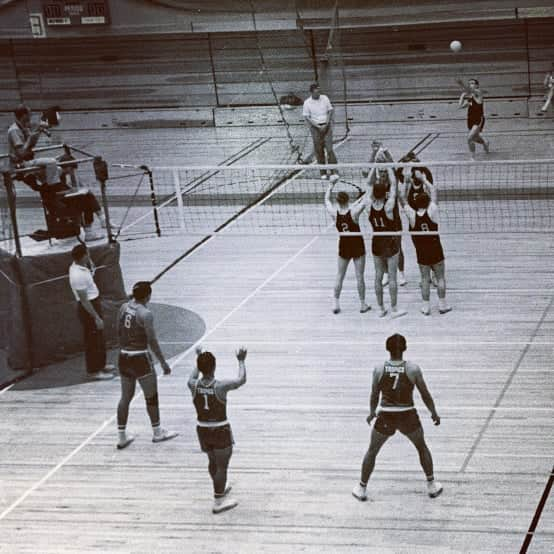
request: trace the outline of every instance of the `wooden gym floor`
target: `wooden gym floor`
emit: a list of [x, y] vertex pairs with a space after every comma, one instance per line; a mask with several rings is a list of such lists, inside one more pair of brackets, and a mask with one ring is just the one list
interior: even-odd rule
[[[229, 476], [239, 508], [217, 516], [211, 515], [211, 489], [206, 460], [197, 445], [193, 409], [185, 382], [195, 360], [188, 350], [173, 359], [173, 375], [159, 378], [162, 425], [181, 434], [175, 441], [153, 445], [142, 398], [135, 399], [127, 427], [139, 436], [126, 451], [117, 452], [114, 415], [119, 395], [118, 380], [38, 390], [16, 385], [0, 392], [4, 426], [0, 441], [0, 553], [120, 552], [519, 552], [552, 468], [554, 425], [552, 355], [554, 324], [552, 277], [554, 272], [552, 231], [542, 234], [446, 235], [443, 240], [447, 258], [448, 297], [454, 311], [440, 317], [432, 290], [433, 315], [425, 319], [419, 312], [418, 272], [411, 243], [404, 238], [408, 284], [398, 294], [409, 314], [398, 320], [380, 320], [374, 310], [364, 315], [358, 313], [354, 279], [351, 267], [342, 294], [342, 314], [331, 314], [337, 239], [331, 234], [290, 237], [215, 237], [167, 272], [155, 285], [153, 300], [187, 308], [201, 315], [208, 329], [202, 344], [217, 355], [219, 377], [236, 373], [235, 347], [247, 345], [248, 384], [229, 395], [229, 411], [236, 442]], [[395, 436], [382, 450], [369, 486], [370, 502], [360, 504], [351, 495], [370, 433], [365, 422], [372, 365], [385, 357], [384, 340], [395, 331], [407, 336], [407, 357], [420, 364], [443, 421], [435, 428], [418, 397], [418, 406], [443, 492], [439, 499], [429, 500], [415, 450], [402, 436]], [[441, 133], [422, 155], [423, 159], [465, 159], [464, 126], [437, 122], [408, 127], [397, 125], [354, 129], [352, 138], [338, 150], [339, 160], [363, 161], [370, 136], [386, 137], [395, 157], [407, 150], [431, 130]], [[122, 242], [122, 264], [126, 284], [153, 277], [198, 239], [191, 237], [165, 237]], [[507, 158], [551, 157], [552, 122], [502, 122], [489, 131], [496, 156]], [[191, 145], [205, 142], [207, 150], [225, 157], [265, 131], [203, 129], [184, 134]], [[531, 543], [530, 552], [551, 552], [554, 541], [554, 500], [549, 497]], [[112, 131], [104, 139], [124, 158], [134, 155]], [[366, 266], [367, 297], [375, 308], [371, 259]], [[157, 141], [156, 132], [143, 133], [143, 154]], [[207, 163], [199, 148], [191, 164]]]

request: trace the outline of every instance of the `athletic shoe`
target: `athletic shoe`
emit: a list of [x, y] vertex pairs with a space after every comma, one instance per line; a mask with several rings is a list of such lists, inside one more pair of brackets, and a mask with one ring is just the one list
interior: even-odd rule
[[429, 316], [431, 312], [430, 308], [423, 306], [420, 310], [423, 315], [428, 316]]
[[407, 310], [399, 309], [392, 309], [391, 312], [391, 318], [395, 319], [401, 317], [408, 314]]
[[488, 153], [489, 153], [489, 145], [490, 145], [489, 141], [484, 139], [483, 146], [485, 152]]
[[452, 311], [452, 307], [448, 306], [438, 310], [440, 314], [445, 314], [451, 311]]
[[360, 308], [360, 313], [366, 313], [371, 310], [371, 306], [367, 305], [364, 305], [366, 306]]
[[110, 380], [114, 378], [115, 376], [112, 372], [98, 371], [99, 372], [89, 373], [88, 375], [91, 379], [96, 380]]
[[154, 435], [152, 439], [152, 442], [157, 443], [162, 442], [173, 439], [173, 438], [177, 437], [179, 433], [175, 432], [169, 432], [165, 429], [161, 429], [160, 433], [158, 435]]
[[405, 277], [404, 272], [400, 272], [399, 270], [398, 277], [398, 282], [399, 286], [403, 286], [406, 285], [407, 281]]
[[386, 273], [383, 275], [382, 282], [382, 286], [387, 286], [389, 283], [389, 278], [388, 273]]
[[329, 178], [330, 177], [326, 174], [322, 174], [321, 177], [322, 180], [328, 180]]
[[357, 499], [360, 501], [366, 501], [368, 498], [367, 490], [358, 483], [354, 488], [352, 491], [352, 495]]
[[384, 307], [380, 307], [379, 317], [382, 318], [386, 316], [388, 312]]
[[124, 441], [119, 441], [116, 446], [118, 450], [120, 450], [124, 449], [130, 445], [135, 439], [135, 437], [130, 435], [129, 437], [128, 435]]
[[427, 483], [427, 485], [428, 493], [429, 497], [434, 498], [438, 497], [443, 491], [443, 488], [441, 483], [437, 481], [432, 481]]
[[238, 505], [237, 501], [225, 497], [214, 498], [214, 504], [212, 509], [212, 513], [217, 514], [234, 508]]

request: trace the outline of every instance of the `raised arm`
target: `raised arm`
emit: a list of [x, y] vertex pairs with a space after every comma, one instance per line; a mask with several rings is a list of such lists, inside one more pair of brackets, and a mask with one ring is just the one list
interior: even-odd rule
[[437, 204], [437, 197], [438, 199], [437, 189], [436, 185], [434, 183], [430, 183], [426, 178], [423, 182], [424, 187], [427, 192], [428, 193], [432, 203]]
[[336, 213], [336, 208], [331, 200], [331, 191], [334, 185], [334, 183], [329, 183], [329, 186], [328, 186], [326, 191], [324, 200], [326, 208], [328, 212], [331, 217], [335, 217]]
[[[198, 363], [196, 363], [189, 377], [187, 385], [193, 394], [199, 377], [199, 372]], [[199, 344], [195, 350], [197, 357], [202, 353], [202, 348]]]
[[171, 374], [171, 369], [165, 359], [158, 342], [154, 326], [154, 321], [152, 313], [149, 310], [144, 317], [143, 323], [145, 331], [147, 338], [148, 345], [159, 361], [165, 375]]
[[389, 190], [387, 200], [385, 204], [385, 213], [389, 219], [393, 219], [393, 211], [396, 204], [397, 194], [397, 182], [396, 177], [393, 170], [389, 167], [387, 171], [389, 182]]
[[466, 91], [462, 92], [459, 98], [458, 105], [458, 107], [459, 109], [466, 108], [468, 104], [468, 97]]
[[420, 367], [416, 365], [413, 369], [413, 374], [415, 378], [415, 384], [420, 394], [423, 401], [430, 412], [432, 420], [436, 425], [440, 425], [440, 418], [436, 411], [435, 405], [432, 397], [427, 387], [422, 374]]
[[217, 386], [217, 392], [224, 398], [227, 392], [240, 387], [245, 384], [247, 379], [246, 372], [245, 359], [247, 355], [247, 348], [242, 347], [235, 353], [238, 361], [238, 374], [237, 378], [218, 381]]

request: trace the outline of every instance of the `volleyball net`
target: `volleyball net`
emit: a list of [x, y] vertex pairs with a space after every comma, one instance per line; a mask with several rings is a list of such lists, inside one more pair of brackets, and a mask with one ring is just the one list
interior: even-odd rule
[[[117, 209], [113, 210], [115, 223], [121, 225], [120, 239], [153, 233], [157, 224], [161, 234], [207, 235], [212, 233], [261, 234], [273, 235], [292, 234], [319, 234], [327, 230], [332, 222], [325, 208], [324, 196], [330, 181], [321, 179], [320, 171], [335, 169], [340, 177], [332, 190], [332, 198], [343, 189], [354, 200], [368, 188], [365, 174], [373, 165], [380, 169], [424, 166], [429, 169], [438, 193], [441, 233], [534, 232], [552, 232], [554, 220], [554, 160], [530, 160], [525, 161], [453, 162], [430, 162], [423, 164], [339, 164], [335, 166], [293, 165], [158, 167], [151, 169], [151, 180], [146, 179], [130, 201], [134, 208], [125, 207], [126, 220], [117, 222]], [[366, 216], [360, 219], [363, 234], [371, 233]], [[152, 208], [152, 192], [157, 200]], [[116, 193], [113, 186], [109, 195]]]

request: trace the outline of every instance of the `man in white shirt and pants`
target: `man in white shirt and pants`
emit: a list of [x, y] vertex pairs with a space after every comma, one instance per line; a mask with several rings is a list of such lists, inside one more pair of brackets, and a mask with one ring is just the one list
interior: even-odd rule
[[[337, 160], [333, 148], [332, 120], [334, 111], [333, 107], [328, 97], [322, 94], [318, 84], [314, 83], [310, 87], [311, 96], [306, 99], [303, 106], [303, 115], [306, 121], [309, 126], [313, 141], [314, 149], [317, 159], [318, 164], [336, 164]], [[322, 179], [328, 179], [327, 170], [321, 170], [321, 175]], [[327, 161], [324, 153], [327, 152]]]
[[85, 345], [85, 354], [87, 375], [93, 379], [110, 379], [114, 378], [113, 366], [106, 366], [106, 351], [105, 340], [103, 331], [104, 325], [99, 291], [94, 281], [92, 272], [89, 266], [89, 257], [87, 247], [83, 244], [79, 244], [72, 249], [73, 262], [69, 269], [70, 286], [78, 303], [78, 314], [82, 326]]

